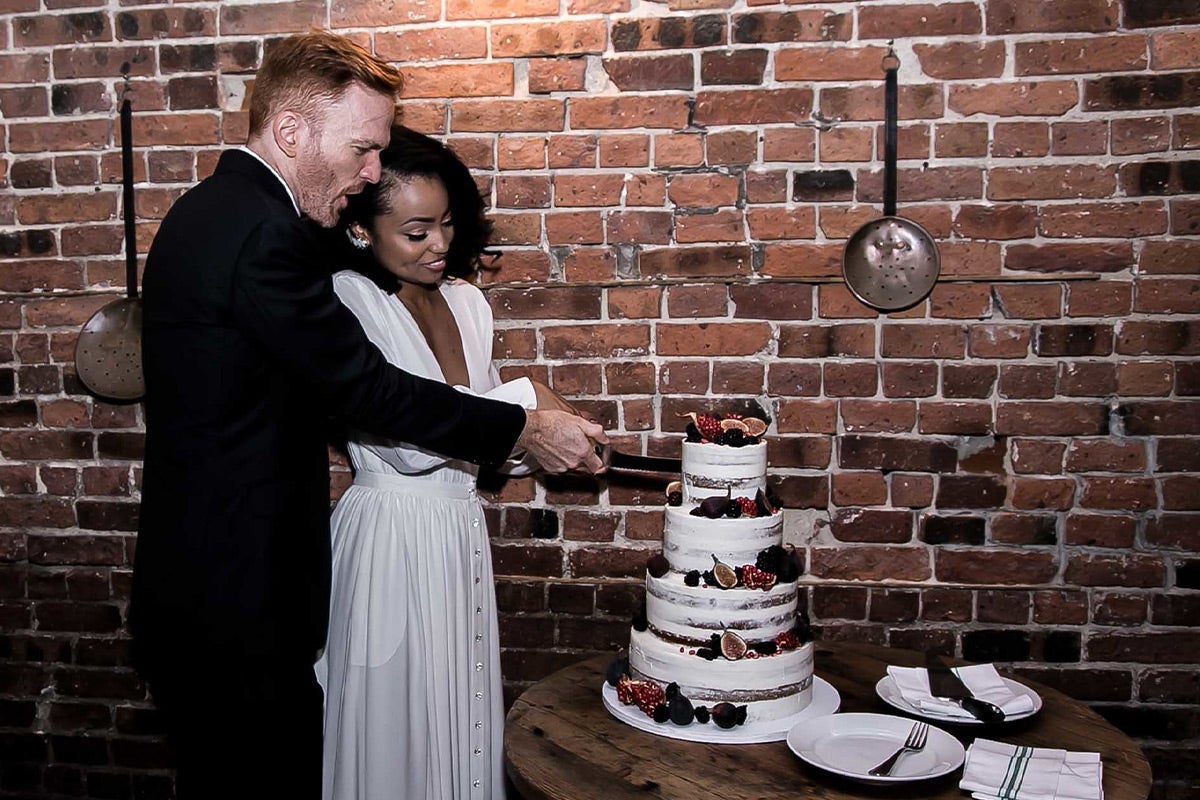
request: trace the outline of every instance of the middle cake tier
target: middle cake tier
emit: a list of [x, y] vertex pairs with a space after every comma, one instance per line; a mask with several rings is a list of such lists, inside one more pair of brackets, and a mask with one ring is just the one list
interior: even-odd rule
[[663, 552], [673, 570], [684, 573], [694, 570], [703, 572], [712, 568], [714, 556], [731, 566], [754, 565], [760, 552], [774, 545], [781, 545], [783, 536], [783, 524], [782, 513], [768, 516], [712, 519], [691, 515], [688, 506], [668, 506], [664, 530]]
[[651, 630], [663, 640], [682, 644], [706, 645], [712, 636], [731, 629], [749, 643], [769, 641], [793, 628], [797, 618], [798, 587], [795, 581], [776, 584], [769, 589], [723, 588], [701, 584], [694, 587], [685, 584], [682, 574], [671, 572], [658, 578], [648, 575], [646, 581], [646, 619]]

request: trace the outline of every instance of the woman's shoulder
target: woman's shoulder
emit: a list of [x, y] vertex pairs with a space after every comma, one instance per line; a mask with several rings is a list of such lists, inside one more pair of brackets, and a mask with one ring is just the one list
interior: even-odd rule
[[446, 295], [451, 296], [463, 303], [475, 306], [487, 306], [487, 301], [481, 289], [474, 284], [459, 278], [447, 278], [443, 284], [443, 291]]
[[386, 294], [368, 277], [357, 271], [350, 269], [345, 269], [334, 273], [333, 278], [333, 285], [338, 297], [348, 304], [380, 303], [386, 298]]

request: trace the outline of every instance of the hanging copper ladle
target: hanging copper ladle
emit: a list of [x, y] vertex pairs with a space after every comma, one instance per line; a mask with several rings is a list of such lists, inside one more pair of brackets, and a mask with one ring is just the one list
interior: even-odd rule
[[898, 72], [900, 62], [890, 44], [882, 63], [885, 74], [884, 187], [883, 216], [861, 226], [848, 240], [843, 256], [843, 273], [848, 288], [863, 303], [879, 310], [890, 311], [905, 309], [919, 303], [931, 292], [940, 272], [940, 259], [937, 246], [931, 235], [917, 223], [896, 215], [897, 178]]
[[145, 386], [142, 365], [142, 303], [137, 291], [137, 257], [133, 179], [133, 165], [129, 74], [130, 64], [126, 62], [120, 68], [125, 81], [121, 96], [120, 125], [122, 143], [123, 213], [127, 282], [126, 297], [110, 302], [95, 312], [85, 324], [78, 338], [75, 353], [76, 368], [79, 378], [90, 391], [102, 397], [124, 401], [136, 401], [145, 394]]

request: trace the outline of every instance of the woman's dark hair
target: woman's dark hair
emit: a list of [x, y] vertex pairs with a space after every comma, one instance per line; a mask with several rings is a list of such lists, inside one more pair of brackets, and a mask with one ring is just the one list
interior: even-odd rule
[[[439, 141], [400, 125], [392, 127], [389, 145], [380, 153], [381, 177], [377, 183], [368, 185], [361, 193], [351, 196], [338, 228], [342, 233], [355, 222], [373, 233], [375, 219], [392, 211], [391, 194], [395, 187], [415, 177], [438, 178], [447, 192], [450, 218], [454, 227], [454, 236], [446, 256], [445, 276], [469, 279], [482, 267], [481, 255], [497, 255], [487, 248], [493, 225], [486, 217], [484, 201], [468, 168], [451, 150]], [[354, 256], [348, 260], [351, 267], [369, 277], [384, 291], [393, 292], [399, 288], [399, 279], [382, 267], [369, 251], [354, 251]]]

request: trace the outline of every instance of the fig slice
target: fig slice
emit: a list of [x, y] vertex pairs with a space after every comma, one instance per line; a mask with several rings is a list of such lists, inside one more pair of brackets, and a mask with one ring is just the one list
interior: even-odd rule
[[719, 558], [713, 554], [714, 566], [712, 572], [717, 583], [720, 587], [725, 589], [732, 588], [737, 585], [738, 579], [736, 571], [733, 567], [719, 560]]
[[767, 431], [767, 425], [763, 420], [752, 417], [747, 417], [741, 421], [745, 425], [747, 434], [756, 437], [761, 436]]
[[729, 660], [739, 660], [744, 657], [748, 649], [746, 641], [733, 631], [725, 630], [721, 636], [721, 651], [723, 656]]
[[749, 434], [749, 429], [743, 420], [727, 418], [720, 422], [720, 426], [723, 431], [727, 431], [735, 429], [740, 431], [744, 434]]

